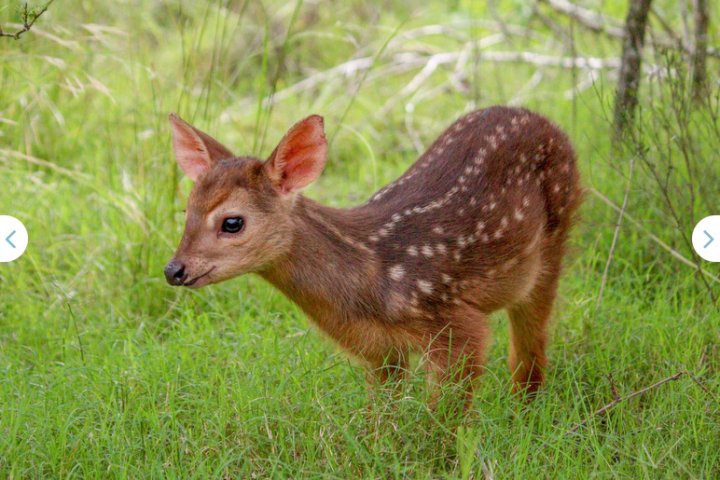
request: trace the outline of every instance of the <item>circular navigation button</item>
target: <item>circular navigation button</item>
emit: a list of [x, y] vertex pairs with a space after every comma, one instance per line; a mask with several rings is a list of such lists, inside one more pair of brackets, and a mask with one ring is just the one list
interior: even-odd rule
[[720, 215], [714, 215], [703, 218], [695, 227], [692, 236], [692, 241], [693, 247], [700, 257], [707, 261], [714, 262], [720, 262]]
[[17, 218], [6, 215], [0, 215], [0, 262], [10, 262], [16, 260], [25, 252], [28, 242], [28, 234], [26, 228]]

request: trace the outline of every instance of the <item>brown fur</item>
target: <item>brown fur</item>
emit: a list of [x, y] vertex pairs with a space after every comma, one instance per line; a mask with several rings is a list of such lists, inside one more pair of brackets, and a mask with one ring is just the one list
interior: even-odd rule
[[[462, 358], [464, 367], [453, 379], [474, 378], [481, 374], [488, 334], [487, 318], [494, 310], [508, 309], [511, 330], [510, 365], [516, 385], [533, 393], [541, 385], [546, 364], [547, 332], [568, 234], [581, 196], [575, 154], [565, 134], [547, 119], [523, 109], [493, 107], [467, 114], [447, 129], [406, 173], [373, 196], [367, 203], [351, 209], [329, 209], [297, 193], [296, 185], [305, 186], [319, 174], [325, 160], [326, 145], [319, 116], [297, 123], [265, 163], [249, 158], [202, 158], [211, 165], [199, 176], [189, 201], [185, 234], [174, 259], [185, 263], [191, 276], [213, 269], [194, 286], [217, 282], [247, 272], [257, 272], [298, 304], [323, 331], [386, 380], [389, 369], [404, 369], [410, 351], [425, 352], [430, 368], [444, 377]], [[218, 222], [230, 214], [243, 215], [247, 226], [242, 233], [226, 239], [218, 230]], [[176, 118], [173, 124], [176, 137], [205, 140], [205, 135]]]

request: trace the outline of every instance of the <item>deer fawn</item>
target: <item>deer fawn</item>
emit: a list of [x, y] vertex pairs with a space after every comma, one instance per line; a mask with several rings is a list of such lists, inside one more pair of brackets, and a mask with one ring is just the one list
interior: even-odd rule
[[510, 366], [517, 389], [533, 393], [541, 384], [546, 363], [547, 332], [569, 229], [581, 197], [575, 155], [566, 135], [550, 121], [525, 109], [493, 107], [469, 113], [455, 122], [401, 177], [380, 190], [366, 204], [346, 210], [322, 206], [298, 193], [320, 175], [328, 157], [322, 117], [313, 114], [292, 127], [266, 161], [236, 156], [213, 138], [171, 114], [174, 150], [179, 166], [195, 184], [189, 198], [184, 235], [175, 255], [164, 270], [168, 283], [196, 288], [250, 272], [258, 273], [299, 305], [325, 333], [372, 369], [380, 382], [406, 369], [409, 352], [424, 352], [430, 370], [444, 380], [466, 381], [467, 400], [471, 398], [473, 380], [482, 372], [490, 313], [504, 307], [510, 318]]

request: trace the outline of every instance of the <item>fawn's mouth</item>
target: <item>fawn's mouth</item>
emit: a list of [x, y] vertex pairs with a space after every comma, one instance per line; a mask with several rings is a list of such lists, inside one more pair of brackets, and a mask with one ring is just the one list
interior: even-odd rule
[[204, 273], [189, 280], [182, 284], [182, 286], [189, 287], [193, 287], [193, 286], [197, 288], [201, 287], [203, 282], [200, 282], [200, 284], [197, 284], [197, 282], [207, 277], [215, 268], [214, 266]]

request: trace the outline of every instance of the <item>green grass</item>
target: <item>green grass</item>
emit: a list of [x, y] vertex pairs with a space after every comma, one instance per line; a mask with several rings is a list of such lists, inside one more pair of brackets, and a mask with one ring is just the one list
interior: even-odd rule
[[[638, 165], [627, 209], [645, 230], [623, 223], [601, 303], [596, 305], [618, 214], [589, 193], [573, 238], [556, 314], [547, 385], [534, 403], [513, 397], [506, 362], [508, 339], [504, 314], [493, 319], [495, 333], [486, 374], [467, 418], [445, 418], [442, 409], [429, 409], [419, 373], [397, 397], [383, 391], [370, 403], [363, 372], [310, 326], [300, 310], [258, 278], [246, 277], [194, 292], [167, 287], [161, 272], [181, 235], [185, 200], [191, 184], [181, 178], [171, 154], [167, 114], [173, 110], [242, 153], [267, 155], [290, 124], [312, 112], [323, 114], [333, 145], [324, 177], [306, 193], [335, 206], [356, 204], [402, 172], [417, 156], [413, 136], [425, 146], [462, 112], [489, 104], [515, 102], [542, 112], [567, 129], [578, 149], [585, 184], [622, 203], [627, 160], [610, 154], [607, 115], [614, 83], [606, 74], [572, 100], [564, 94], [584, 73], [545, 68], [538, 84], [524, 88], [536, 72], [535, 66], [470, 61], [452, 83], [455, 62], [442, 66], [414, 92], [400, 94], [422, 67], [398, 72], [397, 52], [458, 52], [464, 42], [497, 34], [493, 16], [540, 31], [539, 39], [510, 38], [490, 50], [522, 50], [569, 56], [523, 2], [500, 2], [496, 13], [477, 2], [386, 2], [383, 9], [359, 1], [290, 3], [274, 2], [57, 2], [20, 41], [0, 40], [0, 213], [20, 217], [29, 230], [30, 248], [18, 262], [0, 265], [0, 478], [137, 477], [520, 478], [718, 478], [720, 472], [720, 315], [695, 271], [675, 259], [648, 236], [649, 231], [690, 257]], [[687, 375], [616, 406], [570, 435], [567, 431], [614, 398], [612, 385], [624, 396], [687, 369], [705, 390]], [[292, 89], [300, 81], [357, 57], [373, 58], [373, 67], [364, 73], [330, 75], [307, 90]], [[618, 44], [574, 28], [577, 51], [586, 55], [617, 56]], [[408, 38], [419, 26], [448, 25], [453, 35]], [[711, 143], [695, 145], [695, 156], [718, 160]], [[622, 16], [623, 2], [604, 2], [607, 14]], [[0, 7], [2, 26], [16, 16], [12, 7]], [[261, 100], [275, 90], [280, 98], [271, 108]], [[704, 174], [717, 179], [720, 169], [715, 160]], [[676, 12], [671, 1], [657, 3], [660, 11]], [[717, 42], [718, 11], [714, 11], [712, 38]], [[704, 264], [709, 273], [720, 275], [717, 265]], [[697, 207], [697, 215], [718, 214]]]

